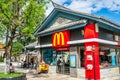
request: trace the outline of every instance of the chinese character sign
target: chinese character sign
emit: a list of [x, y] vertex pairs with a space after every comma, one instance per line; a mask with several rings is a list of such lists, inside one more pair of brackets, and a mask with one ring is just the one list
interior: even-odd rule
[[[92, 80], [100, 80], [100, 71], [99, 64], [100, 66], [99, 61], [99, 51], [98, 53], [99, 49], [98, 42], [88, 42], [84, 44], [85, 54], [85, 66], [86, 78]], [[89, 24], [85, 26], [84, 29], [84, 39], [97, 38], [98, 38], [98, 32], [95, 31], [95, 25], [93, 24]]]
[[93, 69], [93, 65], [91, 64], [87, 64], [87, 70], [92, 70]]

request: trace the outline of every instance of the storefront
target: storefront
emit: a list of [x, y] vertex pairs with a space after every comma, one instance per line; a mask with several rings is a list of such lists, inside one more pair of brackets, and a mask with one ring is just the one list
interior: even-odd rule
[[86, 77], [86, 79], [95, 79], [97, 80], [110, 77], [111, 79], [111, 76], [116, 76], [112, 74], [120, 75], [119, 74], [120, 54], [120, 42], [119, 44], [120, 38], [120, 25], [117, 24], [102, 17], [90, 15], [85, 13], [78, 12], [68, 9], [57, 4], [53, 3], [54, 7], [55, 7], [48, 17], [44, 20], [41, 26], [37, 28], [34, 34], [37, 38], [38, 37], [39, 42], [40, 42], [38, 46], [35, 46], [35, 48], [40, 48], [40, 52], [44, 55], [44, 50], [51, 49], [53, 52], [53, 63], [57, 62], [57, 61], [60, 57], [63, 61], [64, 66], [62, 66], [62, 71], [59, 71], [57, 66], [53, 67], [52, 66], [52, 71], [55, 69], [54, 73], [55, 72], [60, 72], [64, 74], [66, 73], [71, 75], [70, 76], [82, 78], [82, 77]]
[[39, 47], [38, 49], [34, 49], [36, 48], [34, 47], [38, 45], [38, 41], [35, 41], [35, 42], [28, 44], [30, 45], [25, 46], [25, 51], [24, 51], [22, 55], [21, 53], [20, 60], [20, 61], [24, 61], [26, 63], [25, 67], [28, 68], [30, 68], [30, 64], [33, 63], [34, 65], [39, 64], [40, 64], [41, 60], [40, 62], [41, 58], [41, 55], [39, 51]]

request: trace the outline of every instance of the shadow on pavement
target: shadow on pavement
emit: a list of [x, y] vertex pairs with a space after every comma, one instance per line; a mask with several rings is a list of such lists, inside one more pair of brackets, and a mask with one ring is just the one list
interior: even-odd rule
[[42, 73], [40, 74], [33, 74], [33, 78], [36, 77], [34, 78], [39, 77], [41, 78], [42, 77], [47, 78], [51, 77], [47, 74]]

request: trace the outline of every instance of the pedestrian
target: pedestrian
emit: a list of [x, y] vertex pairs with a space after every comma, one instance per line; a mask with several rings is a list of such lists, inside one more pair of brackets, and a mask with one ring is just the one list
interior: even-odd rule
[[61, 72], [62, 64], [63, 66], [63, 61], [61, 57], [57, 60], [57, 62], [58, 72]]
[[33, 69], [34, 65], [33, 57], [30, 62], [30, 67], [29, 65], [30, 69]]
[[34, 69], [37, 69], [37, 64], [39, 63], [35, 62], [34, 65]]
[[21, 67], [22, 69], [24, 65], [24, 61], [22, 60], [21, 60]]
[[23, 68], [26, 68], [26, 63], [28, 62], [24, 61], [23, 64]]
[[11, 73], [15, 72], [14, 67], [11, 62], [10, 65], [10, 70], [9, 68], [10, 72]]

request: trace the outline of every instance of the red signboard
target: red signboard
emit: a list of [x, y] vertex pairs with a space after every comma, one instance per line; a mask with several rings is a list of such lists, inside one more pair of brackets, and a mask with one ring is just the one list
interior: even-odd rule
[[[100, 71], [99, 64], [100, 66], [99, 61], [99, 47], [98, 42], [87, 42], [87, 44], [86, 42], [84, 46], [85, 50], [85, 65], [86, 79], [91, 80], [100, 80]], [[98, 33], [95, 28], [95, 24], [89, 24], [85, 26], [84, 29], [84, 39], [97, 38], [98, 38]]]
[[118, 42], [118, 46], [120, 46], [120, 42]]
[[57, 50], [69, 50], [69, 44], [66, 43], [70, 40], [70, 32], [67, 30], [64, 31], [55, 33], [52, 35], [52, 47], [53, 47]]

